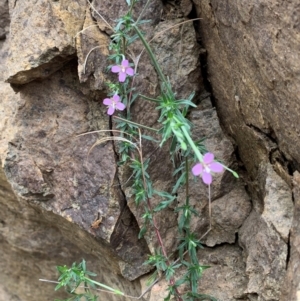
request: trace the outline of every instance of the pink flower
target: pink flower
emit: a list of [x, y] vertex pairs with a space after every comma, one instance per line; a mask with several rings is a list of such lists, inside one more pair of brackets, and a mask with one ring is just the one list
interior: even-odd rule
[[122, 65], [118, 65], [112, 66], [111, 71], [114, 73], [119, 73], [119, 82], [123, 82], [127, 79], [126, 78], [127, 75], [132, 76], [134, 75], [134, 70], [130, 67], [129, 66], [129, 61], [127, 60], [123, 60], [121, 64]]
[[120, 101], [120, 97], [116, 94], [110, 98], [106, 98], [103, 100], [103, 104], [108, 106], [108, 109], [107, 113], [108, 115], [112, 115], [116, 109], [117, 110], [123, 111], [125, 109], [125, 105]]
[[214, 161], [214, 155], [211, 153], [207, 153], [203, 156], [203, 160], [201, 163], [197, 163], [192, 169], [192, 173], [196, 176], [201, 175], [202, 179], [205, 184], [210, 185], [212, 182], [212, 172], [219, 173], [223, 172], [223, 168], [222, 164], [219, 163]]

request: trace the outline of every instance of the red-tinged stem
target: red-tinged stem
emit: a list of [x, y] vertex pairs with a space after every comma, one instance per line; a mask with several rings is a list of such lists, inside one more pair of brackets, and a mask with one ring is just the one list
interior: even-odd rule
[[[156, 220], [153, 216], [152, 218], [153, 226], [154, 226], [157, 238], [160, 246], [161, 246], [162, 252], [165, 257], [167, 259], [167, 263], [169, 267], [171, 264], [168, 258], [166, 250], [161, 236], [160, 233], [159, 229], [157, 225]], [[177, 297], [179, 301], [183, 301], [182, 297], [180, 295], [177, 288], [175, 288], [175, 291], [177, 295]], [[152, 212], [152, 208], [151, 203], [149, 198], [147, 198], [147, 204], [150, 211], [151, 212]], [[170, 285], [173, 286], [175, 282], [174, 278], [172, 277], [169, 282], [170, 282]]]
[[[155, 231], [158, 241], [159, 245], [161, 246], [162, 252], [165, 257], [167, 261], [168, 266], [172, 265], [171, 264], [168, 258], [166, 250], [160, 233], [156, 220], [154, 216], [152, 216], [152, 220]], [[141, 168], [142, 166], [142, 172], [144, 188], [147, 192], [147, 187], [146, 183], [144, 167], [142, 163]], [[178, 301], [183, 301], [183, 300], [177, 288], [175, 288], [175, 293], [176, 291]], [[152, 212], [152, 206], [149, 198], [147, 196], [147, 203], [149, 211]], [[139, 153], [141, 162], [143, 162], [143, 159], [142, 148], [140, 148]], [[171, 286], [174, 286], [175, 282], [174, 277], [172, 277], [169, 282]]]

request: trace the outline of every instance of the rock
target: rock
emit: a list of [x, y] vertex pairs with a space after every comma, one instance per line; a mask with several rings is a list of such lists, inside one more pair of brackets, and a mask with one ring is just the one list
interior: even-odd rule
[[8, 39], [8, 35], [10, 23], [9, 12], [8, 2], [7, 0], [4, 0], [0, 1], [0, 62], [2, 62], [2, 64], [0, 64], [0, 81], [2, 82], [5, 78], [6, 73], [7, 69], [5, 64], [4, 63], [8, 54], [9, 48], [7, 41]]
[[[239, 184], [230, 172], [225, 172], [222, 174], [215, 174], [213, 182], [211, 186], [211, 217], [209, 213], [208, 186], [204, 185], [201, 178], [196, 179], [190, 172], [189, 189], [190, 203], [198, 213], [199, 217], [193, 217], [191, 222], [192, 230], [199, 234], [199, 238], [205, 235], [200, 241], [211, 247], [223, 243], [234, 243], [236, 239], [236, 233], [249, 214], [251, 209], [250, 199], [243, 186], [241, 181]], [[194, 140], [205, 139], [204, 143], [206, 150], [215, 154], [216, 159], [220, 160], [227, 166], [231, 166], [234, 162], [234, 150], [230, 141], [224, 134], [220, 126], [215, 110], [211, 108], [208, 104], [202, 104], [204, 110], [195, 110], [191, 112], [190, 118], [194, 125], [193, 132], [192, 131]], [[185, 194], [182, 190], [179, 195], [180, 205], [182, 206], [185, 201]], [[212, 230], [209, 226], [211, 222]]]
[[272, 140], [280, 150], [281, 156], [279, 163], [283, 165], [287, 160], [299, 169], [300, 156], [298, 151], [300, 131], [298, 125], [300, 87], [299, 82], [299, 61], [298, 56], [299, 50], [298, 20], [296, 16], [299, 10], [297, 1], [286, 2], [276, 1], [272, 2], [255, 0], [239, 2], [225, 1], [204, 1], [194, 0], [195, 7], [201, 20], [201, 34], [204, 46], [207, 50], [208, 75], [213, 91], [219, 115], [226, 130], [235, 140], [239, 148], [241, 158], [246, 165], [247, 170], [255, 177], [255, 172], [262, 159], [261, 148], [256, 138], [257, 134], [264, 135], [265, 139]]
[[[90, 258], [90, 263], [98, 259], [99, 265], [94, 268], [105, 270], [108, 275], [106, 285], [115, 282], [122, 286], [121, 282], [111, 275], [120, 274], [134, 282], [125, 289], [134, 296], [139, 289], [134, 279], [149, 271], [149, 267], [142, 264], [150, 252], [143, 239], [137, 240], [139, 229], [133, 214], [129, 210], [119, 186], [114, 150], [110, 142], [103, 145], [97, 145], [97, 141], [103, 134], [77, 136], [91, 130], [108, 129], [108, 122], [103, 105], [94, 101], [105, 97], [105, 93], [101, 91], [89, 92], [103, 87], [97, 78], [93, 85], [80, 85], [76, 75], [76, 62], [72, 60], [68, 62], [75, 52], [69, 29], [63, 27], [56, 41], [61, 44], [61, 49], [48, 60], [41, 60], [38, 52], [34, 61], [35, 66], [28, 68], [20, 64], [26, 61], [27, 53], [22, 53], [17, 63], [12, 66], [14, 43], [21, 41], [21, 37], [15, 34], [11, 42], [7, 65], [12, 75], [8, 81], [22, 86], [15, 86], [16, 95], [7, 85], [3, 84], [5, 97], [1, 97], [4, 117], [1, 124], [1, 156], [6, 175], [19, 199], [25, 208], [29, 205], [38, 210], [42, 209], [44, 219], [59, 226], [62, 236], [53, 231], [53, 236], [66, 245], [65, 237], [72, 240], [78, 248], [78, 253], [69, 256], [70, 262], [78, 257]], [[39, 20], [36, 14], [44, 7], [48, 18], [40, 21], [45, 28], [48, 20], [55, 28], [68, 24], [66, 18], [64, 24], [55, 21], [58, 15], [65, 13], [64, 8], [56, 3], [39, 2], [37, 9], [27, 23], [29, 27]], [[11, 6], [11, 11], [14, 11], [12, 33], [18, 29], [31, 4], [26, 2], [26, 10], [17, 3], [16, 7]], [[51, 37], [46, 30], [53, 31], [53, 27], [48, 28], [30, 37], [24, 36], [33, 46], [33, 37], [39, 51], [48, 51], [47, 39], [40, 48], [38, 42]], [[80, 38], [77, 45], [78, 52], [82, 51], [80, 65], [84, 63], [84, 54], [91, 45]], [[34, 236], [25, 251], [29, 254], [33, 252], [46, 252], [49, 245], [45, 243], [45, 249], [34, 250]], [[39, 226], [40, 218], [33, 214], [26, 221], [30, 228]], [[54, 68], [45, 76], [39, 71], [49, 63]], [[7, 248], [13, 245], [16, 249], [21, 248], [17, 243], [21, 236], [17, 236], [15, 240], [9, 240]], [[71, 51], [71, 57], [62, 57], [65, 45]], [[100, 215], [102, 222], [95, 228], [90, 228]], [[101, 57], [97, 55], [92, 60], [92, 66], [96, 66]], [[24, 290], [22, 286], [16, 295], [25, 298]], [[174, 238], [171, 234], [170, 228], [166, 228], [169, 239], [174, 243]], [[53, 279], [53, 274], [46, 272], [43, 278]], [[79, 23], [83, 21], [84, 10], [80, 10]], [[176, 225], [176, 216], [173, 214], [170, 219]], [[6, 287], [13, 278], [5, 278]], [[52, 218], [56, 216], [62, 218], [63, 223]], [[54, 61], [61, 58], [61, 64], [55, 65]], [[32, 292], [30, 300], [34, 300], [36, 292]], [[85, 27], [91, 22], [87, 15]], [[143, 81], [143, 86], [147, 92], [148, 86]], [[74, 37], [78, 29], [72, 28]], [[41, 231], [41, 238], [48, 237]], [[68, 263], [62, 257], [62, 265]], [[52, 268], [58, 263], [54, 263], [55, 259], [51, 263]], [[36, 221], [36, 226], [31, 224], [31, 220]], [[30, 46], [27, 51], [34, 54]], [[95, 39], [102, 37], [95, 33]], [[144, 63], [146, 70], [152, 70]], [[98, 72], [101, 79], [103, 70]], [[42, 238], [38, 246], [44, 244]], [[169, 227], [170, 222], [163, 220]], [[157, 173], [163, 180], [162, 173]], [[72, 5], [69, 10], [74, 13]], [[7, 225], [12, 223], [5, 219]], [[56, 67], [61, 69], [55, 73]], [[77, 226], [76, 231], [70, 229]], [[6, 232], [4, 240], [8, 240]], [[31, 277], [29, 273], [23, 277]], [[1, 53], [4, 61], [6, 56]], [[5, 269], [10, 269], [6, 264]]]
[[[15, 116], [15, 124], [18, 128], [18, 132], [10, 144], [6, 158], [3, 162], [6, 175], [15, 191], [22, 199], [31, 200], [37, 202], [48, 200], [43, 207], [56, 213], [79, 225], [84, 229], [109, 243], [114, 239], [114, 246], [124, 257], [127, 251], [120, 247], [122, 240], [116, 238], [125, 235], [120, 229], [124, 230], [123, 218], [131, 225], [128, 234], [134, 237], [133, 231], [140, 231], [135, 227], [133, 217], [128, 215], [122, 194], [116, 184], [116, 177], [115, 154], [111, 142], [92, 148], [98, 137], [94, 135], [89, 135], [78, 137], [79, 134], [87, 132], [95, 126], [103, 130], [107, 129], [108, 122], [104, 115], [105, 107], [93, 106], [81, 92], [76, 77], [76, 64], [72, 64], [40, 83], [34, 82], [20, 88], [18, 95], [23, 101], [24, 105]], [[89, 228], [99, 213], [103, 218], [100, 228], [93, 231]], [[137, 257], [132, 263], [129, 257], [125, 260], [130, 265], [138, 263]], [[99, 158], [96, 153], [100, 151], [105, 160]], [[143, 271], [148, 268], [142, 266]], [[139, 254], [138, 250], [133, 254]], [[96, 120], [100, 115], [101, 119]], [[93, 107], [93, 112], [89, 112]], [[139, 275], [135, 271], [135, 276]]]
[[[244, 292], [247, 282], [247, 278], [245, 275], [245, 266], [240, 246], [225, 244], [212, 249], [205, 248], [198, 251], [198, 255], [201, 265], [206, 266], [211, 266], [207, 269], [205, 269], [199, 282], [198, 293], [207, 295], [223, 301], [242, 300], [248, 301], [248, 300]], [[153, 286], [149, 299], [150, 301], [161, 300], [166, 297], [167, 293], [168, 284], [164, 279]], [[180, 285], [179, 290], [183, 294], [187, 289], [187, 287], [181, 286]], [[179, 268], [181, 276], [185, 273]], [[209, 297], [202, 300], [211, 300]]]
[[200, 50], [199, 46], [197, 42], [192, 22], [185, 23], [181, 25], [177, 25], [187, 20], [185, 19], [176, 19], [174, 20], [168, 20], [157, 25], [155, 29], [155, 35], [151, 44], [152, 47], [164, 74], [168, 76], [172, 87], [174, 87], [177, 99], [187, 98], [194, 92], [197, 96], [203, 88], [201, 77], [199, 60]]
[[[203, 45], [207, 52], [207, 76], [210, 83], [220, 121], [225, 131], [235, 141], [240, 159], [245, 164], [248, 191], [252, 198], [253, 210], [239, 232], [239, 241], [244, 249], [249, 279], [247, 295], [250, 300], [280, 300], [290, 300], [296, 296], [296, 284], [289, 290], [283, 282], [288, 257], [289, 239], [293, 206], [291, 194], [291, 177], [293, 172], [299, 169], [299, 128], [298, 124], [300, 87], [299, 82], [299, 22], [298, 17], [299, 9], [297, 1], [284, 2], [276, 1], [205, 1], [193, 0], [197, 14], [201, 19], [199, 27]], [[295, 266], [294, 260], [290, 265], [289, 280], [290, 282]], [[298, 182], [294, 180], [294, 191], [297, 191]]]
[[109, 63], [107, 57], [109, 54], [108, 45], [109, 47], [110, 40], [107, 34], [100, 31], [97, 24], [94, 24], [94, 20], [92, 18], [90, 10], [87, 10], [84, 24], [82, 29], [77, 35], [76, 41], [76, 45], [78, 60], [78, 68], [79, 80], [83, 83], [88, 82], [90, 90], [103, 90], [105, 87], [105, 83], [112, 78], [107, 75], [107, 67]]
[[[129, 7], [126, 1], [120, 1], [100, 0], [93, 0], [90, 6], [93, 19], [96, 19], [101, 31], [106, 32], [110, 35], [113, 33], [113, 29], [117, 24], [119, 18], [127, 13]], [[160, 21], [160, 12], [162, 8], [162, 3], [160, 0], [156, 0], [152, 1], [147, 4], [147, 9], [143, 10], [148, 0], [143, 0], [138, 2], [135, 6], [133, 10], [133, 16], [135, 20], [140, 17], [140, 20], [151, 20], [147, 25], [147, 34], [153, 34], [149, 29]], [[143, 12], [143, 15], [140, 14]]]
[[290, 300], [295, 301], [299, 300], [300, 292], [299, 288], [300, 280], [300, 271], [299, 267], [300, 255], [300, 225], [299, 221], [300, 207], [300, 189], [299, 191], [300, 183], [300, 174], [295, 171], [293, 180], [294, 186], [293, 193], [295, 205], [294, 214], [290, 236], [290, 257], [289, 261], [286, 275], [284, 281], [281, 294], [280, 301]]
[[7, 63], [8, 74], [6, 81], [13, 84], [24, 84], [36, 79], [42, 79], [47, 77], [59, 69], [66, 63], [75, 57], [75, 36], [82, 27], [86, 8], [86, 0], [80, 0], [76, 1], [70, 0], [61, 2], [41, 0], [37, 1], [30, 0], [23, 3], [18, 1], [10, 5], [11, 24], [10, 29], [10, 50]]
[[277, 175], [270, 164], [268, 164], [266, 169], [264, 172], [266, 176], [265, 187], [264, 209], [262, 213], [262, 218], [268, 223], [272, 224], [281, 237], [286, 243], [288, 242], [290, 230], [292, 222], [294, 208], [293, 203], [291, 190], [284, 180]]
[[[42, 300], [52, 300], [56, 298], [64, 299], [68, 296], [62, 291], [54, 292], [54, 285], [50, 283], [40, 282], [39, 279], [54, 280], [58, 277], [55, 266], [60, 265], [71, 265], [74, 261], [80, 262], [83, 256], [87, 262], [87, 269], [98, 274], [97, 280], [101, 282], [124, 291], [131, 295], [136, 296], [140, 295], [140, 285], [138, 281], [129, 281], [113, 272], [118, 270], [118, 264], [108, 248], [94, 238], [85, 231], [59, 215], [27, 202], [16, 198], [1, 168], [0, 173], [1, 186], [0, 193], [0, 240], [1, 258], [0, 267], [1, 271], [0, 280], [0, 300]], [[109, 300], [120, 300], [120, 297], [111, 295]]]
[[192, 1], [190, 0], [178, 0], [180, 1], [166, 0], [168, 1], [163, 1], [163, 6], [162, 17], [161, 15], [162, 20], [170, 20], [184, 17], [188, 17], [192, 11], [193, 5]]
[[294, 211], [291, 190], [287, 184], [277, 174], [271, 165], [262, 163], [258, 172], [258, 178], [261, 190], [265, 195], [262, 201], [253, 199], [254, 206], [253, 210], [239, 231], [239, 242], [243, 249], [246, 262], [246, 269], [249, 279], [248, 287], [246, 292], [255, 300], [267, 301], [270, 300], [279, 300], [282, 286], [286, 271], [286, 266], [288, 255], [288, 245], [289, 234], [292, 223], [293, 211]]
[[8, 0], [1, 0], [0, 3], [0, 40], [4, 40], [5, 39], [7, 34], [9, 31], [9, 13]]
[[[167, 21], [162, 23], [153, 28], [153, 32], [149, 30], [147, 34], [151, 37], [155, 31], [163, 35], [155, 35], [152, 40], [150, 45], [159, 62], [163, 72], [170, 80], [173, 85], [177, 99], [188, 98], [193, 90], [196, 94], [195, 101], [198, 99], [200, 91], [204, 88], [199, 84], [201, 77], [198, 60], [199, 50], [196, 40], [194, 29], [191, 23], [187, 23], [182, 29], [176, 25], [183, 19]], [[168, 143], [159, 149], [158, 145], [144, 140], [143, 151], [144, 158], [150, 157], [150, 163], [149, 173], [154, 181], [156, 190], [171, 192], [174, 184], [173, 167], [169, 154], [169, 145]], [[158, 96], [159, 92], [159, 82], [155, 71], [146, 55], [144, 55], [138, 66], [138, 76], [135, 82], [137, 91], [143, 91], [143, 94], [153, 98]], [[167, 210], [157, 213], [156, 216], [157, 222], [163, 238], [165, 242], [165, 246], [168, 251], [174, 251], [177, 243], [177, 216], [173, 207]], [[152, 102], [139, 98], [132, 107], [132, 115], [135, 121], [149, 127], [158, 128], [159, 111], [155, 110], [156, 105]], [[133, 199], [129, 188], [124, 188], [130, 209], [136, 217], [140, 227], [143, 225], [142, 213], [145, 209], [141, 206], [137, 209]], [[145, 236], [152, 253], [157, 245], [157, 240], [153, 231], [149, 231]], [[161, 202], [161, 198], [154, 196], [151, 200], [153, 208]], [[125, 171], [122, 177], [122, 183], [127, 183], [131, 173]], [[136, 52], [141, 51], [144, 47], [138, 44], [135, 49]], [[149, 135], [153, 135], [153, 132], [143, 130], [142, 134]], [[179, 52], [176, 56], [172, 55], [173, 51]], [[155, 16], [152, 20], [156, 20]]]
[[245, 190], [243, 186], [238, 186], [230, 192], [223, 196], [215, 200], [211, 205], [211, 209], [212, 213], [211, 217], [212, 229], [204, 240], [206, 245], [211, 247], [217, 244], [226, 243], [234, 243], [236, 240], [236, 234], [246, 218], [247, 218], [251, 210], [251, 206], [250, 199]]
[[206, 248], [198, 250], [198, 256], [201, 264], [210, 267], [204, 271], [199, 283], [199, 293], [206, 294], [223, 301], [242, 300], [249, 301], [245, 293], [245, 289], [247, 284], [247, 277], [245, 274], [245, 265], [242, 254], [242, 251], [240, 247], [236, 245], [231, 245], [226, 244], [212, 248]]
[[[107, 269], [108, 284], [117, 281], [113, 273], [119, 273], [131, 280], [148, 271], [149, 267], [142, 265], [149, 253], [145, 241], [136, 239], [139, 229], [133, 216], [124, 203], [124, 198], [115, 184], [116, 178], [115, 155], [111, 142], [90, 149], [101, 135], [90, 135], [79, 137], [77, 135], [96, 128], [107, 129], [108, 123], [104, 115], [104, 108], [82, 94], [76, 75], [76, 64], [72, 63], [43, 81], [30, 83], [20, 88], [17, 95], [6, 84], [2, 84], [5, 88], [0, 91], [7, 95], [1, 98], [2, 113], [6, 117], [1, 120], [1, 156], [7, 178], [10, 182], [22, 205], [21, 209], [14, 209], [10, 216], [7, 205], [19, 204], [16, 199], [9, 203], [5, 197], [0, 199], [3, 207], [1, 219], [5, 224], [3, 235], [5, 249], [3, 250], [7, 255], [3, 269], [9, 272], [11, 268], [7, 263], [17, 256], [25, 258], [35, 252], [40, 252], [52, 258], [42, 278], [52, 279], [56, 277], [49, 269], [58, 264], [70, 264], [71, 260], [78, 261], [82, 256], [92, 263], [97, 260], [97, 265], [91, 264], [98, 270]], [[71, 249], [76, 249], [76, 253], [69, 254], [69, 262], [59, 255], [54, 258], [54, 254], [62, 252], [68, 240], [72, 241]], [[33, 300], [36, 293], [32, 291], [30, 299], [27, 299], [23, 286], [16, 290], [16, 295], [28, 300]], [[92, 222], [97, 218], [98, 212], [104, 220], [98, 228], [91, 229]], [[61, 242], [56, 251], [48, 251], [50, 244], [56, 239]], [[13, 274], [9, 277], [2, 278], [4, 285], [10, 287], [9, 282], [17, 275]], [[30, 216], [24, 215], [27, 207], [33, 208]], [[16, 248], [16, 253], [9, 255], [8, 248]], [[24, 278], [36, 279], [29, 273], [24, 273]], [[37, 236], [32, 229], [42, 228]], [[24, 281], [24, 286], [31, 287], [30, 281]], [[51, 227], [57, 229], [51, 233], [51, 241], [49, 236]], [[39, 270], [43, 270], [44, 261], [41, 261]], [[48, 220], [45, 226], [40, 225], [44, 219]], [[19, 223], [15, 222], [14, 214], [18, 216]], [[135, 269], [140, 266], [140, 273]], [[129, 291], [133, 286], [128, 284]], [[24, 231], [17, 230], [20, 226]], [[32, 232], [33, 237], [27, 236]], [[16, 233], [12, 236], [10, 231]], [[135, 295], [140, 293], [135, 290]], [[101, 151], [101, 157], [97, 154]], [[107, 159], [102, 161], [103, 156]], [[77, 227], [75, 232], [73, 226]], [[26, 252], [26, 256], [21, 252]]]
[[186, 17], [191, 13], [193, 6], [193, 4], [191, 0], [181, 0], [180, 5], [180, 7], [182, 11], [184, 16]]
[[248, 276], [249, 280], [246, 292], [253, 300], [264, 301], [278, 300], [283, 283], [283, 281], [286, 269], [286, 263], [288, 251], [287, 245], [274, 228], [273, 226], [267, 224], [260, 215], [253, 211], [244, 223], [239, 232], [239, 243], [243, 249], [246, 262], [246, 273]]
[[[116, 74], [107, 73], [110, 36], [119, 16], [129, 8], [126, 1], [93, 0], [37, 1], [0, 1], [0, 155], [2, 167], [0, 171], [0, 251], [3, 256], [0, 266], [0, 299], [35, 301], [54, 295], [52, 285], [37, 282], [37, 278], [56, 279], [55, 265], [70, 264], [84, 257], [90, 270], [100, 273], [97, 280], [122, 290], [132, 296], [139, 296], [142, 289], [138, 278], [150, 271], [151, 267], [142, 264], [158, 244], [153, 230], [146, 234], [144, 239], [138, 239], [144, 208], [135, 206], [128, 183], [131, 174], [127, 166], [118, 167], [118, 145], [110, 141], [102, 142], [104, 137], [113, 139], [109, 131], [80, 135], [95, 130], [107, 131], [116, 126], [115, 119], [108, 119], [102, 101], [107, 95], [105, 82], [116, 81]], [[207, 247], [198, 253], [200, 263], [212, 265], [204, 272], [198, 290], [224, 301], [276, 301], [287, 296], [294, 298], [298, 290], [297, 212], [298, 174], [294, 175], [293, 190], [296, 206], [293, 211], [291, 173], [300, 166], [298, 122], [299, 109], [295, 99], [299, 99], [297, 14], [296, 1], [282, 3], [253, 0], [245, 2], [193, 0], [194, 10], [190, 0], [164, 1], [151, 1], [141, 17], [152, 21], [141, 26], [163, 70], [174, 87], [178, 99], [188, 97], [194, 90], [197, 109], [190, 110], [188, 117], [194, 124], [193, 139], [205, 139], [205, 148], [242, 176], [238, 181], [227, 171], [214, 177], [211, 194], [211, 218], [208, 211], [207, 189], [198, 178], [194, 183], [190, 174], [190, 201], [201, 217], [192, 219], [192, 228]], [[149, 172], [157, 190], [171, 191], [175, 181], [168, 142], [160, 149], [155, 142], [143, 141], [143, 158], [151, 158]], [[137, 76], [134, 81], [136, 91], [153, 98], [158, 97], [160, 88], [156, 71], [145, 53], [139, 58], [144, 46], [139, 41], [125, 54], [136, 66]], [[184, 203], [184, 191], [178, 190], [178, 203], [155, 216], [169, 255], [174, 251], [178, 243], [176, 206]], [[156, 105], [139, 97], [131, 106], [132, 120], [152, 128], [158, 129]], [[151, 292], [150, 300], [163, 300], [167, 283], [160, 282]], [[204, 81], [211, 84], [215, 110], [205, 92], [200, 66], [205, 77]], [[287, 272], [289, 233], [294, 213], [291, 241], [291, 254]], [[133, 15], [138, 18], [147, 0], [138, 2]], [[193, 25], [183, 17], [196, 15], [203, 20]], [[199, 55], [202, 61], [207, 52], [207, 65], [199, 66]], [[162, 200], [155, 196], [151, 201], [153, 208]], [[201, 24], [197, 39], [194, 27]], [[176, 10], [168, 13], [167, 8], [173, 4]], [[203, 237], [211, 222], [213, 228]], [[4, 78], [14, 87], [3, 83]]]

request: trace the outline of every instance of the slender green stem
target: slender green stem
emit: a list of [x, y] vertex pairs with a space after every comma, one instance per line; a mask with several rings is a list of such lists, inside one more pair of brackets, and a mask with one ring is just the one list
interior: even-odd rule
[[139, 21], [143, 15], [148, 6], [150, 2], [150, 0], [148, 0], [146, 4], [143, 8], [141, 13], [136, 21], [137, 25]]
[[148, 97], [141, 94], [140, 95], [141, 97], [145, 99], [156, 103], [160, 103], [162, 101], [159, 101], [159, 100]]
[[189, 173], [188, 159], [186, 156], [185, 160], [185, 164], [186, 180], [186, 205], [189, 205], [189, 175], [188, 177]]
[[160, 131], [153, 128], [148, 127], [144, 125], [139, 124], [128, 120], [126, 119], [121, 118], [121, 117], [114, 116], [112, 117], [123, 121], [130, 124], [135, 125], [135, 126], [144, 128], [148, 130], [155, 131], [153, 132], [157, 132]]
[[[137, 27], [134, 23], [133, 26], [146, 49], [161, 79], [165, 84], [170, 95], [174, 95], [170, 87], [169, 86], [167, 81], [159, 65], [158, 64], [154, 54], [151, 49], [149, 45], [142, 34]], [[191, 138], [188, 132], [184, 126], [182, 126], [181, 129], [194, 152], [199, 160], [200, 161], [202, 161], [202, 156], [200, 152]]]
[[225, 164], [220, 163], [224, 168], [225, 169], [232, 173], [235, 178], [239, 178], [239, 176], [236, 172], [224, 165]]
[[160, 67], [158, 64], [154, 54], [151, 49], [149, 45], [145, 39], [143, 35], [135, 24], [133, 24], [133, 27], [136, 31], [139, 37], [146, 49], [158, 74], [162, 82], [165, 83], [165, 84], [170, 95], [173, 95], [173, 93]]
[[86, 280], [88, 280], [86, 281], [97, 285], [106, 289], [115, 293], [116, 294], [120, 295], [124, 295], [124, 293], [118, 290], [112, 288], [96, 281], [87, 278]]
[[183, 133], [189, 144], [195, 153], [200, 162], [202, 162], [203, 158], [202, 160], [203, 157], [199, 150], [192, 139], [191, 138], [188, 132], [184, 126], [181, 126], [181, 129]]

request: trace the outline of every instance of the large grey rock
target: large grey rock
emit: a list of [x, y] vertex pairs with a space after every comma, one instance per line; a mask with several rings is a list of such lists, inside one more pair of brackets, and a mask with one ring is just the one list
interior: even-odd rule
[[278, 176], [271, 165], [262, 163], [258, 171], [259, 177], [260, 189], [264, 192], [265, 196], [262, 200], [253, 199], [254, 207], [250, 215], [239, 230], [239, 244], [243, 247], [246, 264], [246, 273], [249, 279], [246, 292], [251, 300], [263, 301], [274, 300], [279, 300], [285, 275], [288, 256], [288, 251], [289, 233], [291, 228], [294, 209], [291, 189], [289, 187], [282, 178]]
[[236, 240], [236, 234], [249, 214], [251, 209], [250, 199], [245, 190], [243, 186], [238, 186], [230, 192], [223, 196], [217, 199], [213, 202], [211, 207], [212, 213], [211, 217], [212, 229], [204, 239], [206, 245], [211, 247], [217, 244], [226, 243], [234, 243]]

